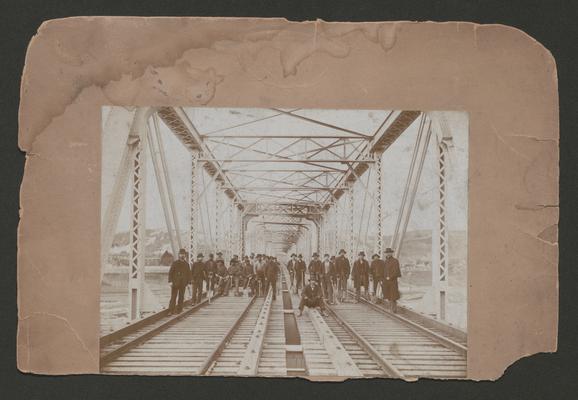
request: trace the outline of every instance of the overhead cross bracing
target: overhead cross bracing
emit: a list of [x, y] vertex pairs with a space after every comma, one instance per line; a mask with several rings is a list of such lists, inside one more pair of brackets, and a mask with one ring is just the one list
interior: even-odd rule
[[[329, 210], [376, 161], [376, 155], [380, 155], [421, 115], [419, 111], [370, 111], [279, 109], [217, 109], [160, 107], [156, 113], [190, 151], [198, 153], [198, 161], [215, 181], [226, 195], [244, 214], [247, 219], [260, 215], [301, 217], [318, 224], [323, 214]], [[291, 207], [309, 207], [306, 212], [287, 209]], [[285, 251], [291, 246], [290, 242], [283, 247]]]

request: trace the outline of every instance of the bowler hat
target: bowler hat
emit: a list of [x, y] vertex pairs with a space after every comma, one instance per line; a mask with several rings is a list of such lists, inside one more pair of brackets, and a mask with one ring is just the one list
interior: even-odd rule
[[291, 257], [296, 257], [297, 256], [294, 252], [293, 254], [292, 252]]
[[298, 258], [303, 258], [302, 254], [300, 254], [299, 253]]
[[182, 254], [187, 254], [185, 249], [181, 248], [179, 251], [179, 255]]
[[223, 253], [219, 251], [219, 252], [216, 253], [217, 256], [221, 256]]
[[394, 253], [393, 249], [392, 249], [388, 247], [387, 249], [386, 247], [385, 253]]
[[325, 252], [324, 257], [329, 257], [329, 255], [330, 254], [326, 253]]
[[339, 252], [339, 254], [346, 254], [346, 251], [343, 249], [342, 248]]
[[378, 254], [377, 254], [373, 254], [372, 256], [372, 260], [380, 257], [379, 256]]
[[362, 256], [365, 257], [365, 253], [362, 251], [361, 250], [358, 254], [358, 256]]
[[313, 253], [313, 257], [318, 257], [318, 253], [314, 252], [316, 253]]
[[197, 258], [203, 258], [204, 257], [202, 253], [198, 253]]

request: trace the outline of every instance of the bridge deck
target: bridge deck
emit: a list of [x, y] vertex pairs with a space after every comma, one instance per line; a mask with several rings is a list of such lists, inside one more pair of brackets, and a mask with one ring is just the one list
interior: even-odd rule
[[[125, 328], [114, 341], [104, 337], [101, 352], [101, 371], [108, 374], [173, 375], [235, 375], [288, 376], [287, 359], [291, 347], [286, 344], [285, 315], [292, 310], [283, 310], [282, 295], [272, 302], [270, 292], [268, 298], [237, 297], [232, 295], [213, 299], [211, 305], [206, 301], [194, 307], [187, 306], [182, 314], [177, 316], [161, 315], [131, 329]], [[420, 377], [465, 378], [467, 366], [465, 339], [456, 334], [439, 328], [418, 317], [407, 319], [402, 315], [392, 315], [379, 306], [365, 300], [358, 303], [346, 302], [329, 306], [329, 313], [322, 318], [317, 310], [306, 309], [301, 317], [297, 317], [297, 328], [302, 341], [298, 349], [303, 351], [307, 376], [328, 377], [398, 377], [411, 380]], [[293, 312], [298, 313], [299, 296], [291, 292]], [[254, 368], [245, 367], [245, 362], [255, 362]], [[263, 335], [262, 340], [255, 340], [254, 336]]]

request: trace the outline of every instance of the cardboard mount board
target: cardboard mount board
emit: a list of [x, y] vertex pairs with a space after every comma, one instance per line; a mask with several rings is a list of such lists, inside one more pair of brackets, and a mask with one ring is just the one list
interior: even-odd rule
[[540, 352], [556, 352], [558, 315], [558, 105], [556, 64], [549, 51], [522, 31], [502, 25], [480, 25], [464, 22], [379, 22], [365, 23], [291, 22], [281, 19], [78, 17], [44, 22], [30, 43], [22, 79], [19, 144], [27, 156], [21, 192], [21, 219], [18, 235], [18, 367], [21, 371], [45, 374], [99, 373], [100, 214], [101, 106], [179, 106], [418, 110], [448, 110], [469, 112], [468, 379], [496, 379], [517, 359]]

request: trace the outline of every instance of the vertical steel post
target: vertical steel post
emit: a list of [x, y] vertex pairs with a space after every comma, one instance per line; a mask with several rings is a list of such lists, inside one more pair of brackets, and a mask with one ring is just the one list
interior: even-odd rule
[[318, 217], [314, 223], [314, 224], [316, 228], [316, 251], [322, 258], [321, 235], [321, 221]]
[[320, 218], [321, 234], [321, 244], [322, 252], [324, 253], [328, 253], [330, 252], [327, 245], [327, 220], [326, 215], [324, 215]]
[[337, 214], [337, 204], [335, 201], [331, 207], [333, 211], [331, 218], [333, 218], [333, 234], [331, 240], [331, 242], [333, 246], [333, 255], [337, 255], [337, 253], [339, 250], [339, 217]]
[[227, 216], [228, 228], [226, 232], [225, 232], [227, 252], [228, 259], [231, 260], [235, 250], [234, 245], [234, 239], [233, 234], [234, 236], [233, 219], [233, 206], [234, 208], [233, 202], [228, 202], [227, 207]]
[[219, 182], [215, 182], [215, 213], [214, 217], [215, 225], [215, 253], [219, 251], [223, 243], [221, 236], [221, 228], [222, 206], [222, 198], [220, 190], [220, 186], [221, 186]]
[[[243, 211], [240, 211], [240, 253], [243, 254], [247, 254], [248, 252], [246, 246], [246, 231], [248, 223], [245, 216]], [[253, 246], [251, 246], [251, 251], [254, 251]]]
[[132, 152], [131, 165], [132, 174], [131, 181], [132, 186], [131, 197], [131, 221], [130, 240], [129, 293], [129, 316], [130, 320], [140, 319], [141, 315], [141, 311], [144, 294], [145, 260], [146, 234], [145, 218], [146, 178], [146, 135], [144, 131], [147, 117], [146, 116], [147, 110], [144, 108], [140, 108], [135, 115], [135, 119], [138, 123], [133, 124], [133, 130], [130, 134], [133, 138], [132, 146], [135, 146], [135, 151]]
[[383, 189], [382, 164], [382, 154], [374, 154], [375, 164], [374, 163], [375, 173], [375, 180], [376, 185], [375, 200], [377, 215], [376, 214], [377, 226], [376, 239], [374, 252], [378, 254], [381, 257], [383, 257], [383, 221], [382, 198]]
[[446, 318], [446, 304], [448, 284], [449, 257], [448, 250], [448, 231], [446, 221], [446, 177], [447, 155], [447, 145], [443, 139], [439, 139], [437, 145], [437, 157], [435, 158], [438, 175], [438, 189], [436, 198], [437, 208], [437, 222], [434, 227], [432, 234], [432, 254], [433, 258], [432, 269], [432, 282], [437, 308], [438, 317], [444, 321]]
[[190, 205], [190, 219], [189, 242], [189, 262], [193, 262], [198, 251], [198, 199], [197, 176], [197, 167], [199, 155], [195, 150], [191, 154], [191, 174]]
[[350, 258], [353, 259], [355, 258], [354, 254], [355, 245], [354, 240], [355, 242], [354, 231], [354, 198], [353, 185], [349, 185], [347, 193], [348, 193], [348, 219], [347, 223], [348, 231], [348, 235], [347, 239], [349, 248], [348, 253]]

